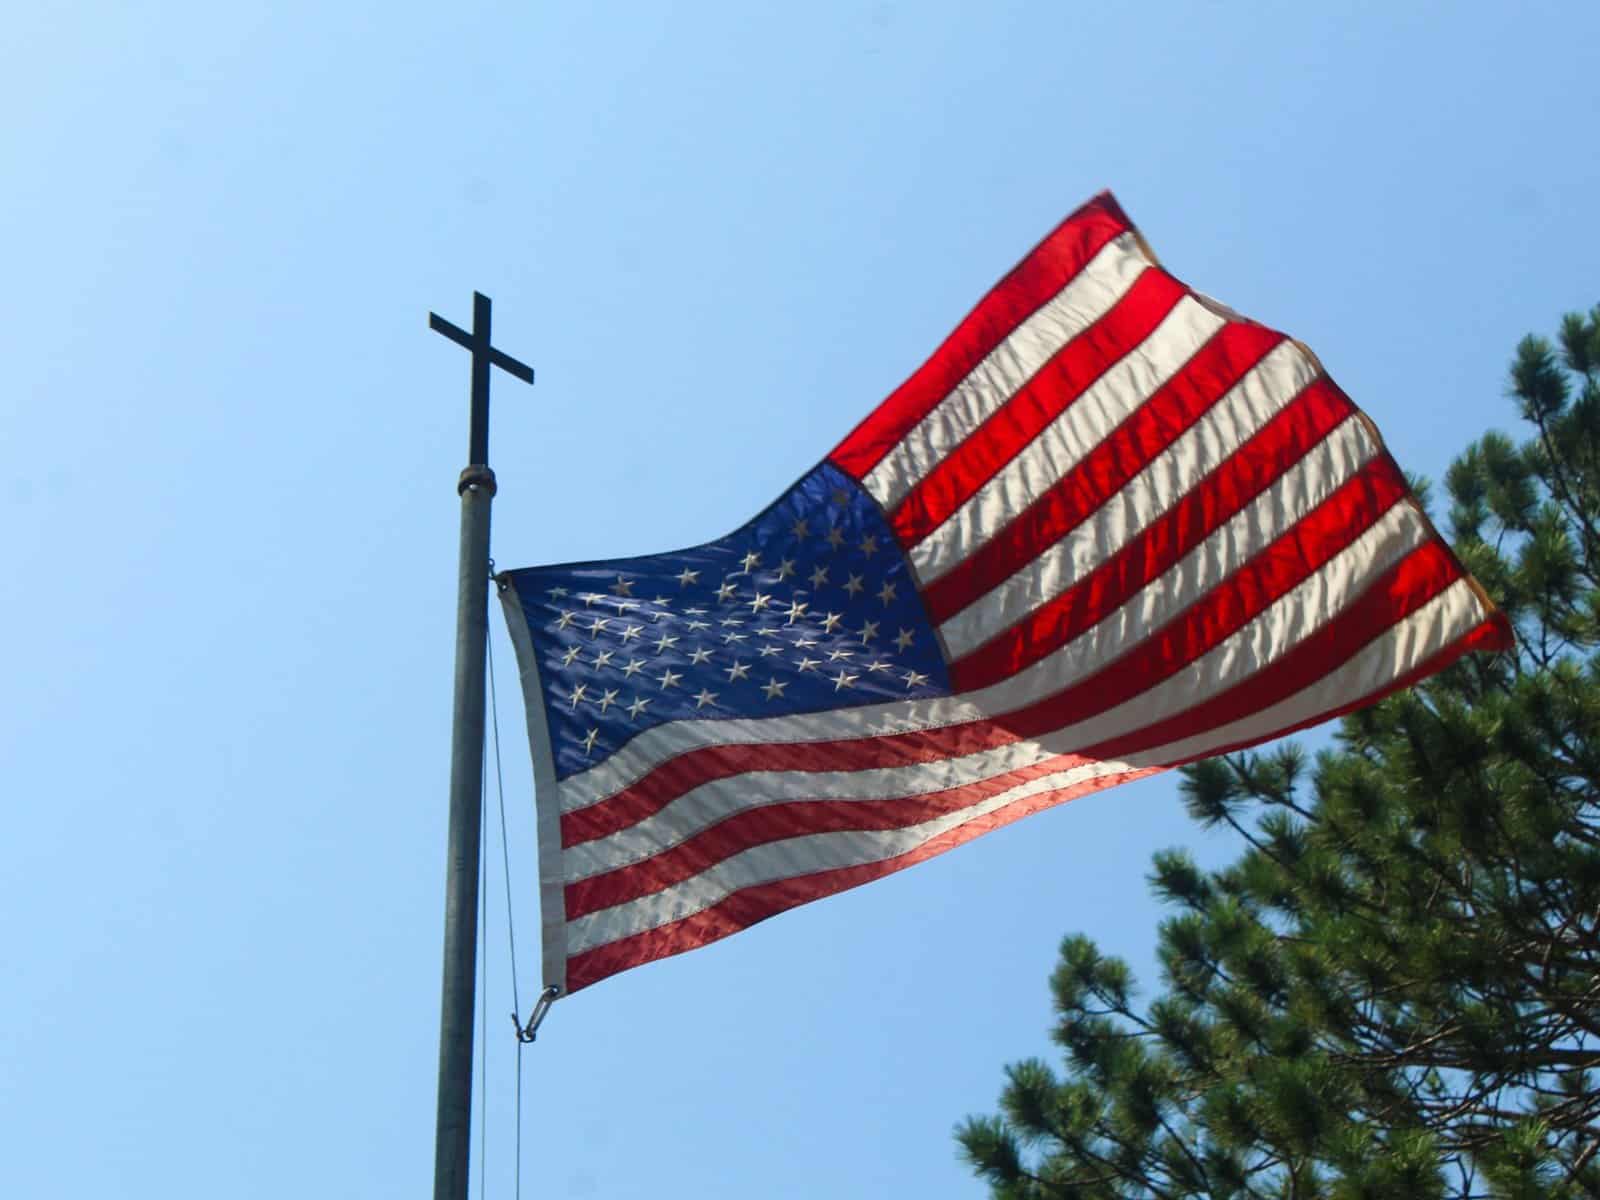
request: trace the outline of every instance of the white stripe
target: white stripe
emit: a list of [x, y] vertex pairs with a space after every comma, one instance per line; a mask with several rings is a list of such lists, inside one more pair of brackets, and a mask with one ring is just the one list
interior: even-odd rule
[[1112, 240], [1050, 300], [1015, 329], [889, 452], [860, 483], [886, 510], [894, 505], [963, 439], [1026, 384], [1038, 370], [1066, 344], [1110, 310], [1150, 265], [1131, 232]]
[[785, 771], [752, 771], [698, 785], [652, 816], [614, 834], [565, 849], [562, 868], [569, 883], [648, 859], [706, 830], [732, 814], [790, 801], [827, 799], [860, 802], [909, 798], [969, 784], [1035, 763], [1048, 755], [1037, 742], [1023, 741], [957, 758], [946, 758], [916, 765], [821, 772]]
[[1460, 580], [1325, 676], [1289, 698], [1238, 721], [1116, 761], [1081, 765], [1017, 786], [963, 810], [894, 831], [813, 834], [750, 848], [673, 887], [569, 922], [568, 954], [575, 954], [700, 912], [739, 890], [834, 869], [883, 861], [909, 852], [941, 834], [1027, 797], [1063, 788], [1096, 776], [1185, 761], [1233, 744], [1251, 741], [1300, 725], [1357, 698], [1370, 696], [1470, 631], [1481, 619], [1481, 609], [1467, 582]]
[[1149, 765], [1180, 762], [1290, 730], [1378, 693], [1475, 628], [1486, 616], [1468, 581], [1459, 579], [1355, 653], [1341, 665], [1285, 699], [1225, 725], [1214, 727], [1163, 747], [1129, 756], [1129, 761]]
[[700, 912], [740, 889], [828, 870], [880, 861], [907, 852], [946, 831], [1028, 795], [1125, 769], [1118, 763], [1084, 764], [1007, 790], [974, 806], [919, 824], [889, 831], [815, 834], [752, 847], [673, 887], [572, 920], [568, 925], [569, 956]]
[[[1296, 467], [1161, 576], [1072, 642], [1012, 676], [986, 688], [930, 700], [872, 705], [778, 718], [675, 722], [647, 729], [602, 763], [562, 782], [560, 795], [563, 811], [576, 811], [597, 802], [632, 784], [665, 759], [691, 750], [717, 745], [788, 743], [883, 736], [1002, 716], [1093, 672], [1140, 640], [1220, 582], [1304, 514], [1315, 495], [1305, 477], [1318, 467]], [[1346, 420], [1312, 453], [1319, 467], [1335, 473], [1368, 458], [1377, 450], [1362, 421]]]
[[946, 573], [1045, 492], [1174, 375], [1226, 322], [1192, 297], [1184, 297], [1146, 339], [1110, 368], [936, 528], [907, 552], [916, 577], [925, 584]]
[[1114, 706], [1044, 736], [954, 758], [903, 766], [827, 772], [749, 772], [699, 785], [628, 829], [566, 850], [562, 868], [569, 881], [646, 859], [706, 829], [732, 813], [793, 799], [872, 800], [917, 795], [967, 784], [1132, 733], [1193, 708], [1196, 698], [1219, 694], [1270, 665], [1333, 618], [1366, 590], [1371, 581], [1429, 538], [1428, 529], [1410, 504], [1400, 503], [1317, 572], [1270, 605], [1246, 625], [1174, 675]]
[[[1138, 645], [1225, 581], [1357, 472], [1379, 449], [1360, 421], [1350, 419], [1340, 425], [1304, 459], [1247, 506], [1122, 605], [1046, 659], [1063, 681], [1085, 678]], [[1328, 478], [1317, 475], [1326, 469]]]
[[601, 801], [641, 779], [662, 762], [692, 750], [727, 745], [745, 745], [773, 742], [791, 744], [904, 733], [981, 718], [988, 714], [963, 695], [902, 702], [894, 702], [770, 718], [673, 721], [644, 730], [602, 762], [561, 781], [561, 805], [563, 813], [581, 810]]
[[[1195, 424], [1085, 520], [1048, 549], [942, 625], [940, 631], [952, 660], [961, 658], [1022, 619], [1034, 609], [1063, 594], [1169, 510], [1265, 424], [1316, 375], [1313, 368], [1289, 343], [1283, 343]], [[1321, 482], [1314, 473], [1327, 456], [1311, 455], [1290, 472], [1299, 481], [1287, 490], [1304, 490]], [[1375, 448], [1358, 421], [1348, 421], [1368, 448], [1363, 461]]]

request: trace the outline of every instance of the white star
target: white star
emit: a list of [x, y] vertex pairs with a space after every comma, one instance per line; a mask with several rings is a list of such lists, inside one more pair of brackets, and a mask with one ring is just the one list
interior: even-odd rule
[[723, 619], [718, 623], [724, 627], [738, 627], [744, 625], [742, 619], [733, 617]]
[[687, 630], [694, 631], [710, 628], [709, 623], [698, 620], [693, 620], [687, 623]]
[[828, 656], [830, 661], [836, 661], [853, 657], [854, 651], [846, 649], [836, 649], [829, 652]]
[[842, 621], [841, 614], [829, 612], [824, 619], [822, 623], [823, 632], [832, 633]]
[[867, 665], [867, 670], [870, 672], [888, 671], [893, 669], [892, 663], [882, 660], [877, 660]]
[[687, 586], [698, 581], [699, 571], [686, 568], [676, 577], [681, 586]]
[[614, 689], [606, 689], [603, 693], [601, 697], [597, 702], [601, 709], [602, 713], [605, 713], [611, 703], [616, 702], [618, 691]]
[[808, 521], [802, 518], [795, 521], [791, 527], [791, 534], [797, 538], [803, 539], [809, 534], [809, 525]]
[[626, 711], [636, 720], [651, 701], [646, 698], [636, 698], [635, 702], [627, 707]]
[[783, 630], [779, 628], [774, 627], [772, 628], [765, 628], [758, 630], [757, 636], [765, 638], [780, 638], [783, 634]]
[[557, 628], [563, 630], [569, 627], [575, 619], [575, 614], [570, 611], [564, 611], [556, 624]]
[[748, 677], [749, 665], [738, 662], [736, 662], [730, 667], [725, 670], [730, 682], [733, 682]]
[[772, 601], [771, 595], [761, 593], [757, 591], [753, 599], [749, 603], [752, 608], [753, 612], [758, 612], [770, 605]]
[[569, 697], [571, 709], [575, 711], [576, 705], [585, 698], [587, 693], [587, 685], [583, 684], [578, 684], [571, 693]]
[[584, 750], [586, 754], [592, 753], [593, 748], [599, 734], [598, 728], [591, 728], [583, 740]]
[[629, 581], [619, 574], [614, 584], [610, 585], [609, 590], [620, 596], [631, 596], [633, 584]]
[[742, 558], [743, 570], [747, 573], [753, 570], [760, 562], [760, 556], [758, 552], [750, 551]]
[[838, 550], [843, 545], [845, 540], [841, 531], [836, 527], [829, 531], [825, 539], [834, 550]]
[[681, 673], [675, 673], [668, 669], [664, 673], [659, 679], [660, 686], [665, 689], [675, 686], [681, 681], [682, 677]]
[[623, 671], [625, 678], [630, 678], [644, 668], [645, 664], [643, 660], [631, 659]]
[[595, 658], [592, 665], [597, 668], [602, 668], [606, 666], [614, 656], [613, 652], [609, 650], [605, 650], [598, 653]]
[[814, 569], [809, 578], [813, 587], [820, 587], [828, 581], [828, 569], [824, 566], [819, 566]]
[[664, 606], [670, 605], [672, 601], [669, 597], [659, 595], [653, 598], [653, 603]]
[[798, 601], [792, 601], [787, 614], [788, 618], [788, 623], [791, 624], [797, 619], [807, 612], [809, 605]]
[[659, 654], [672, 647], [680, 640], [679, 637], [672, 635], [664, 635], [656, 642], [656, 652]]
[[689, 616], [702, 616], [707, 614], [708, 610], [697, 607], [691, 607], [684, 610], [685, 614]]
[[802, 672], [813, 669], [820, 664], [820, 660], [816, 660], [812, 659], [807, 656], [803, 656], [797, 663], [797, 669]]
[[580, 652], [581, 647], [573, 646], [568, 649], [562, 658], [562, 665], [569, 668]]
[[725, 581], [719, 588], [717, 592], [717, 601], [724, 602], [733, 599], [737, 592], [737, 588], [734, 584]]
[[724, 635], [724, 645], [747, 640], [748, 635], [741, 633], [732, 633]]
[[580, 597], [586, 606], [591, 606], [595, 603], [607, 599], [607, 598], [599, 594], [592, 592], [581, 594]]
[[792, 644], [797, 648], [806, 648], [818, 645], [817, 640], [813, 638], [801, 637]]
[[759, 649], [760, 656], [767, 657], [781, 653], [783, 647], [777, 646], [764, 646]]
[[691, 665], [700, 665], [707, 661], [711, 656], [711, 651], [704, 649], [697, 649], [691, 653], [690, 658]]
[[911, 629], [901, 628], [895, 640], [897, 650], [904, 650], [910, 647], [915, 639]]
[[702, 689], [702, 691], [695, 696], [697, 709], [716, 702], [719, 694], [712, 693], [707, 689]]
[[842, 586], [850, 595], [855, 596], [863, 589], [863, 577], [852, 573], [849, 577], [848, 581]]
[[906, 678], [906, 684], [908, 689], [916, 687], [926, 683], [928, 680], [928, 676], [913, 670], [908, 672]]
[[779, 681], [774, 677], [769, 679], [769, 683], [761, 688], [764, 693], [769, 701], [783, 697], [784, 690], [787, 686], [787, 681]]
[[877, 635], [880, 622], [866, 621], [860, 631], [860, 638], [864, 644]]
[[776, 570], [776, 578], [780, 582], [787, 578], [795, 572], [795, 559], [782, 559]]
[[869, 559], [877, 552], [879, 548], [876, 537], [868, 535], [862, 542], [860, 548], [864, 556]]
[[633, 639], [639, 637], [642, 633], [642, 626], [635, 624], [628, 624], [623, 629], [620, 636], [623, 643], [627, 643]]
[[609, 601], [616, 609], [619, 615], [638, 608], [639, 602], [635, 600], [620, 598], [616, 598]]
[[604, 618], [595, 618], [588, 629], [593, 637], [609, 626], [609, 620]]
[[846, 686], [852, 685], [858, 677], [857, 675], [848, 674], [842, 670], [834, 681], [836, 691], [840, 690]]
[[568, 595], [568, 589], [558, 586], [547, 589], [547, 595], [553, 598], [562, 598]]
[[896, 586], [893, 582], [886, 582], [877, 594], [881, 602], [887, 605], [896, 598]]

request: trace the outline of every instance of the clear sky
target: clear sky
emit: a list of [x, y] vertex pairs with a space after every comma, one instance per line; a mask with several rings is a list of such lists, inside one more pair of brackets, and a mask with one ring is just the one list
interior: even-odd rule
[[[1436, 476], [1470, 436], [1510, 419], [1503, 374], [1516, 339], [1600, 298], [1595, 70], [1600, 5], [1566, 4], [1085, 5], [1060, 2], [513, 5], [239, 3], [16, 6], [0, 34], [0, 413], [0, 645], [0, 921], [0, 1191], [16, 1197], [425, 1196], [431, 1175], [459, 470], [466, 458], [466, 355], [425, 328], [429, 308], [465, 325], [475, 287], [494, 297], [497, 342], [538, 369], [537, 387], [497, 383], [495, 557], [504, 566], [655, 551], [720, 536], [779, 494], [923, 358], [984, 290], [1067, 211], [1110, 186], [1170, 269], [1201, 290], [1310, 343], [1411, 469]], [[1083, 929], [1148, 973], [1157, 910], [1145, 893], [1149, 853], [1179, 842], [1218, 862], [1231, 848], [1189, 826], [1168, 777], [1042, 814], [889, 880], [790, 913], [710, 948], [622, 975], [558, 1005], [526, 1059], [525, 1195], [551, 1197], [979, 1196], [948, 1135], [959, 1117], [991, 1106], [1006, 1060], [1047, 1051], [1047, 977], [1061, 935]], [[530, 770], [509, 645], [494, 612], [523, 1006], [538, 984]], [[499, 846], [490, 841], [488, 1194], [510, 1196], [513, 1043]]]

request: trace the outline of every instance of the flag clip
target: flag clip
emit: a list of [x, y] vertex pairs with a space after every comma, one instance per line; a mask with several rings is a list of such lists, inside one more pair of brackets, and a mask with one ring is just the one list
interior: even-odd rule
[[517, 1033], [517, 1040], [522, 1043], [531, 1043], [536, 1040], [537, 1032], [554, 1001], [561, 994], [558, 987], [551, 985], [544, 989], [535, 1005], [526, 1025], [522, 1024], [517, 1013], [511, 1014]]

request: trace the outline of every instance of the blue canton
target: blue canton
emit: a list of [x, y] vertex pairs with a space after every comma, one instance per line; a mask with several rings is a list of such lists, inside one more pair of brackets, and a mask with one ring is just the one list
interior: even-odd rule
[[568, 777], [607, 757], [644, 729], [673, 720], [771, 717], [950, 694], [945, 661], [904, 557], [876, 504], [853, 479], [825, 463], [803, 478], [766, 511], [735, 533], [705, 545], [660, 555], [517, 570], [504, 576], [516, 590], [534, 643], [558, 778]]

